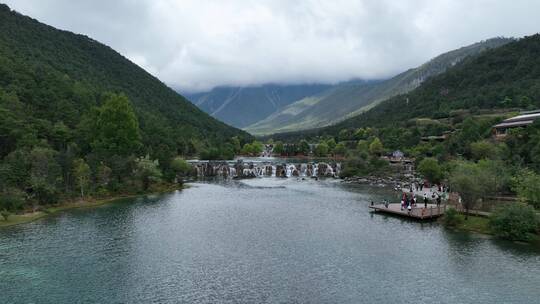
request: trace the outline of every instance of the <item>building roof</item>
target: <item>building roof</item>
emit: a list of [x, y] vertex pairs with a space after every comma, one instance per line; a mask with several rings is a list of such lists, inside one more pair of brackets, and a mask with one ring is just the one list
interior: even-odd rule
[[502, 128], [519, 127], [529, 125], [533, 123], [535, 121], [533, 120], [524, 120], [522, 121], [504, 122], [501, 123], [494, 126], [494, 128]]
[[520, 115], [513, 117], [509, 118], [494, 126], [494, 128], [504, 128], [519, 127], [526, 126], [532, 124], [535, 120], [540, 119], [540, 110], [536, 110], [538, 111], [524, 112]]
[[540, 118], [540, 113], [529, 113], [531, 114], [526, 114], [520, 115], [504, 120], [503, 123], [509, 122], [522, 121], [527, 121], [531, 120], [533, 121]]

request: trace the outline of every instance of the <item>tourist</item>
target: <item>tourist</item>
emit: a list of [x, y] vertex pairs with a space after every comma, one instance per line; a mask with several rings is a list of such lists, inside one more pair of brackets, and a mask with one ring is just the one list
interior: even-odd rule
[[440, 208], [441, 201], [441, 197], [439, 196], [437, 196], [436, 200], [438, 208], [439, 206]]
[[403, 211], [404, 207], [404, 201], [405, 200], [401, 199], [401, 203], [400, 208], [401, 206], [401, 211]]
[[424, 194], [424, 203], [426, 209], [428, 204], [428, 199], [427, 194]]

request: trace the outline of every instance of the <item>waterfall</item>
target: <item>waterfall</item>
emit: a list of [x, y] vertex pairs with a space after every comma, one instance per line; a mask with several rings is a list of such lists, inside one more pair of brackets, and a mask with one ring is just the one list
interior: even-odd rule
[[300, 167], [300, 176], [304, 177], [307, 176], [307, 164], [301, 164]]
[[327, 164], [329, 163], [281, 163], [273, 164], [267, 161], [256, 161], [245, 163], [238, 159], [236, 162], [226, 161], [190, 161], [191, 165], [195, 167], [198, 178], [215, 177], [228, 179], [229, 178], [251, 178], [274, 177], [288, 178], [293, 177], [338, 177], [341, 170], [341, 164], [337, 163]]

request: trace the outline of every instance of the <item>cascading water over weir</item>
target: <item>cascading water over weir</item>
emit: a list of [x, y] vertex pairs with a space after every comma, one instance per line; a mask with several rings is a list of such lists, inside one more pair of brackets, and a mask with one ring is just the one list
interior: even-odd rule
[[245, 162], [241, 160], [231, 161], [206, 161], [194, 160], [189, 162], [196, 169], [198, 178], [211, 177], [236, 178], [274, 177], [280, 177], [284, 178], [293, 177], [316, 178], [323, 177], [338, 177], [341, 169], [341, 164], [336, 162], [332, 163], [323, 162], [297, 163], [289, 163], [265, 161], [253, 161]]

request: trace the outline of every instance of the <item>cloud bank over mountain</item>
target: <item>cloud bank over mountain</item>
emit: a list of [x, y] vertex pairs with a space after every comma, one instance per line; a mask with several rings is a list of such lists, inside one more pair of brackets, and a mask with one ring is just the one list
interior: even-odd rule
[[389, 77], [408, 68], [413, 67], [445, 51], [495, 36], [510, 36], [519, 37], [537, 32], [540, 28], [540, 20], [537, 15], [540, 10], [540, 1], [530, 0], [501, 1], [491, 0], [443, 0], [439, 1], [417, 0], [406, 1], [378, 0], [291, 1], [287, 0], [257, 1], [251, 0], [151, 0], [84, 1], [54, 0], [33, 1], [27, 0], [7, 0], [11, 8], [54, 26], [90, 36], [114, 48], [174, 88], [188, 92], [206, 90], [223, 85], [240, 86], [273, 83], [333, 83], [354, 78], [372, 79]]

